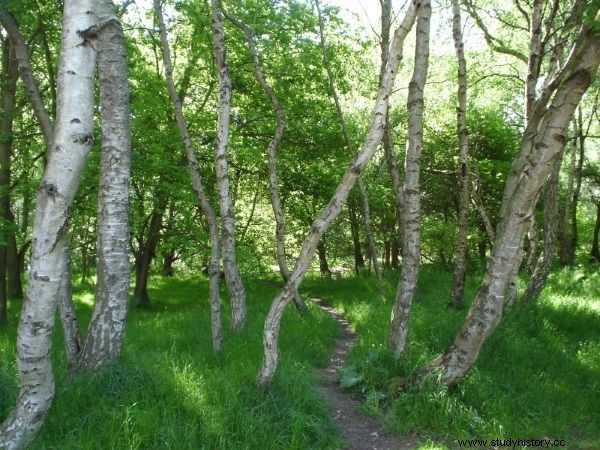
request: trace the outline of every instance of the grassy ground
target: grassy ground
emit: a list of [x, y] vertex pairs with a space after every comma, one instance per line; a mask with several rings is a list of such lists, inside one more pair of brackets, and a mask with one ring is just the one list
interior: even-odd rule
[[[447, 389], [429, 379], [419, 391], [401, 388], [403, 380], [411, 371], [442, 351], [463, 321], [466, 311], [454, 311], [446, 307], [452, 277], [434, 268], [424, 269], [419, 282], [419, 294], [414, 306], [411, 321], [410, 342], [405, 359], [395, 362], [384, 349], [397, 274], [387, 277], [388, 303], [377, 303], [375, 286], [368, 282], [351, 279], [308, 282], [307, 289], [329, 300], [346, 315], [357, 334], [359, 341], [350, 357], [349, 380], [365, 397], [364, 413], [383, 414], [390, 430], [400, 433], [415, 432], [421, 436], [421, 448], [456, 448], [456, 438], [505, 439], [549, 438], [566, 439], [567, 448], [600, 448], [600, 298], [600, 281], [597, 268], [581, 267], [574, 269], [563, 269], [552, 274], [545, 291], [537, 304], [529, 306], [517, 305], [505, 315], [496, 332], [489, 338], [471, 374], [457, 388]], [[468, 280], [466, 298], [472, 299], [479, 280], [475, 277]]]
[[[57, 397], [46, 422], [31, 449], [272, 449], [331, 449], [339, 446], [339, 434], [314, 388], [313, 367], [325, 364], [338, 330], [334, 322], [311, 304], [309, 314], [302, 319], [292, 307], [285, 314], [281, 339], [282, 361], [272, 389], [267, 393], [257, 393], [253, 380], [262, 358], [261, 335], [263, 318], [277, 289], [261, 281], [247, 282], [249, 314], [247, 329], [237, 336], [227, 334], [224, 354], [217, 356], [211, 350], [207, 286], [204, 278], [168, 279], [156, 277], [150, 289], [153, 307], [129, 312], [123, 363], [91, 376], [67, 377], [58, 329], [53, 354], [57, 375]], [[419, 434], [421, 449], [456, 448], [456, 438], [546, 438], [566, 439], [567, 448], [600, 448], [600, 280], [590, 267], [555, 271], [539, 303], [528, 307], [517, 306], [510, 311], [485, 346], [474, 370], [462, 384], [450, 391], [430, 380], [418, 391], [401, 387], [408, 373], [442, 351], [464, 319], [465, 312], [446, 309], [451, 275], [436, 268], [423, 269], [411, 322], [410, 344], [405, 359], [395, 362], [384, 349], [397, 273], [387, 275], [388, 302], [380, 302], [373, 280], [355, 277], [335, 280], [307, 279], [303, 292], [326, 299], [345, 313], [358, 336], [358, 344], [350, 355], [351, 365], [343, 374], [346, 382], [365, 399], [363, 413], [381, 415], [392, 432]], [[0, 331], [0, 416], [4, 417], [14, 403], [17, 390], [14, 366], [14, 341], [18, 304], [11, 304], [11, 326]], [[93, 296], [90, 288], [76, 290], [77, 306], [84, 326], [89, 318]], [[478, 283], [477, 277], [467, 280], [467, 298], [472, 298]], [[228, 311], [224, 300], [224, 320], [228, 327]]]
[[[223, 355], [215, 356], [211, 348], [207, 285], [203, 279], [162, 279], [156, 276], [149, 291], [154, 305], [148, 310], [131, 310], [128, 319], [123, 364], [90, 376], [66, 377], [59, 330], [57, 330], [53, 354], [57, 375], [56, 398], [46, 422], [31, 448], [36, 449], [214, 449], [334, 448], [339, 440], [339, 434], [329, 417], [327, 409], [314, 390], [312, 373], [314, 365], [324, 365], [339, 329], [324, 312], [311, 305], [309, 314], [302, 319], [292, 307], [285, 314], [281, 338], [282, 366], [269, 393], [259, 393], [253, 382], [262, 358], [262, 321], [276, 289], [262, 282], [247, 283], [249, 314], [247, 329], [235, 337], [227, 333]], [[0, 416], [4, 417], [12, 406], [17, 392], [13, 348], [17, 305], [12, 305], [12, 327], [0, 331], [0, 347], [3, 361], [0, 367]], [[89, 319], [93, 297], [89, 288], [75, 292], [78, 309], [84, 324]], [[229, 310], [224, 309], [225, 328], [229, 325]]]

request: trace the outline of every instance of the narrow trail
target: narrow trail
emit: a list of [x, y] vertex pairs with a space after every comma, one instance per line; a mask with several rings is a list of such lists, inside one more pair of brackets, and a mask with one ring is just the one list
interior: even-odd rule
[[356, 337], [345, 318], [333, 308], [325, 304], [324, 300], [317, 298], [311, 298], [316, 304], [338, 322], [342, 330], [342, 334], [337, 340], [328, 365], [317, 372], [322, 383], [319, 388], [326, 401], [330, 406], [332, 417], [341, 429], [343, 438], [347, 443], [344, 449], [349, 450], [401, 450], [414, 448], [415, 438], [401, 438], [384, 432], [381, 421], [377, 418], [361, 415], [356, 411], [361, 402], [343, 391], [339, 385], [339, 379], [338, 370], [346, 365], [347, 357], [351, 348], [356, 343]]

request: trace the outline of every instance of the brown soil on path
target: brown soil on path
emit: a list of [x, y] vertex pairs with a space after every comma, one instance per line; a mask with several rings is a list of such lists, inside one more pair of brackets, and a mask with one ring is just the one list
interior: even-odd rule
[[322, 299], [312, 298], [315, 303], [339, 323], [343, 333], [337, 340], [330, 360], [327, 366], [317, 372], [322, 383], [319, 388], [330, 407], [333, 419], [341, 429], [343, 438], [346, 443], [345, 450], [405, 450], [414, 448], [416, 439], [411, 437], [402, 438], [386, 433], [382, 430], [382, 424], [379, 419], [358, 414], [357, 409], [361, 402], [343, 391], [339, 385], [338, 369], [344, 368], [350, 348], [354, 345], [356, 338], [347, 321], [334, 309], [326, 305]]

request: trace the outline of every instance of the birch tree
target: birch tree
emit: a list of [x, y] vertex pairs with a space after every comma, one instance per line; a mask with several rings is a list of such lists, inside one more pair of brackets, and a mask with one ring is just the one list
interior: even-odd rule
[[520, 258], [519, 252], [528, 223], [542, 186], [558, 161], [566, 140], [568, 124], [583, 95], [595, 78], [600, 60], [600, 38], [593, 26], [598, 14], [598, 5], [585, 5], [586, 20], [577, 6], [572, 10], [582, 23], [569, 45], [569, 56], [563, 66], [536, 98], [531, 108], [531, 115], [522, 137], [519, 154], [513, 163], [507, 179], [496, 237], [489, 262], [484, 277], [465, 322], [444, 353], [418, 372], [418, 377], [434, 370], [440, 370], [442, 380], [449, 385], [459, 382], [471, 369], [485, 341], [498, 325], [502, 316], [510, 276]]
[[[276, 246], [276, 259], [283, 279], [287, 284], [290, 274], [286, 255], [285, 236], [285, 219], [281, 202], [278, 185], [276, 152], [283, 137], [286, 126], [286, 117], [285, 112], [272, 88], [266, 79], [261, 67], [253, 29], [227, 12], [222, 10], [226, 17], [244, 33], [247, 46], [250, 54], [254, 75], [275, 112], [277, 123], [274, 135], [267, 148], [268, 162], [268, 183], [271, 202], [276, 224], [275, 230]], [[294, 302], [297, 308], [302, 312], [306, 307], [297, 290], [294, 294]]]
[[[176, 89], [173, 78], [173, 71], [167, 33], [163, 18], [161, 0], [154, 0], [154, 8], [161, 39], [163, 62], [165, 69], [165, 76], [168, 90], [175, 112], [176, 119], [186, 153], [188, 164], [188, 169], [192, 179], [192, 183], [198, 203], [206, 218], [209, 230], [211, 253], [208, 271], [209, 279], [209, 290], [211, 313], [211, 324], [213, 348], [217, 351], [221, 351], [223, 344], [220, 308], [219, 279], [220, 271], [220, 252], [219, 231], [217, 217], [205, 191], [200, 175], [195, 151], [183, 112], [181, 99]], [[232, 312], [233, 310], [233, 296], [232, 298]], [[227, 279], [229, 285], [230, 278]]]
[[246, 318], [246, 311], [245, 290], [236, 261], [235, 246], [235, 214], [230, 189], [228, 170], [227, 153], [230, 119], [231, 82], [226, 61], [225, 41], [222, 14], [217, 0], [211, 0], [211, 11], [213, 42], [213, 50], [217, 77], [219, 88], [218, 116], [217, 135], [215, 141], [215, 161], [222, 228], [221, 232], [224, 269], [231, 301], [232, 327], [234, 331], [240, 330], [244, 326]]
[[459, 0], [452, 0], [453, 22], [453, 37], [458, 68], [457, 77], [458, 84], [457, 101], [457, 130], [459, 142], [458, 167], [457, 173], [458, 181], [458, 232], [457, 247], [453, 277], [453, 283], [450, 295], [450, 304], [457, 308], [463, 305], [467, 258], [467, 238], [469, 205], [468, 158], [468, 131], [466, 122], [467, 96], [467, 71], [462, 32], [461, 14]]
[[28, 288], [24, 301], [17, 336], [17, 365], [20, 384], [20, 390], [15, 407], [0, 428], [0, 447], [10, 449], [24, 448], [30, 442], [41, 426], [54, 396], [54, 381], [50, 356], [58, 289], [65, 269], [62, 254], [69, 225], [69, 208], [74, 198], [86, 160], [93, 144], [93, 87], [96, 53], [95, 17], [94, 2], [87, 0], [78, 1], [66, 0], [64, 4], [63, 27], [57, 85], [58, 102], [53, 151], [49, 154], [47, 164], [37, 195], [37, 203], [34, 222]]
[[395, 356], [399, 357], [406, 347], [411, 306], [416, 292], [420, 258], [420, 159], [423, 142], [423, 119], [424, 99], [423, 95], [429, 62], [429, 49], [431, 6], [430, 1], [424, 0], [421, 5], [416, 26], [416, 38], [415, 61], [413, 73], [410, 83], [407, 103], [408, 117], [408, 140], [406, 148], [405, 165], [405, 179], [403, 189], [404, 204], [402, 214], [402, 225], [404, 242], [402, 248], [403, 267], [393, 306], [389, 339], [389, 347]]
[[131, 163], [130, 147], [131, 143], [127, 65], [127, 52], [122, 26], [116, 15], [113, 0], [97, 0], [95, 10], [98, 22], [97, 39], [100, 98], [100, 116], [102, 137], [98, 202], [97, 283], [94, 307], [86, 338], [78, 360], [78, 369], [92, 371], [118, 359], [121, 353], [129, 294], [129, 228], [128, 215], [129, 183]]
[[382, 138], [389, 99], [402, 55], [404, 41], [413, 24], [420, 5], [417, 1], [411, 1], [403, 20], [396, 30], [390, 51], [390, 55], [373, 110], [368, 134], [361, 148], [354, 157], [350, 165], [344, 174], [334, 194], [326, 206], [316, 218], [306, 236], [298, 258], [289, 280], [281, 292], [273, 301], [264, 324], [263, 337], [264, 356], [261, 368], [257, 376], [257, 382], [262, 388], [269, 385], [276, 371], [279, 359], [278, 340], [282, 316], [293, 295], [294, 291], [298, 289], [307, 271], [320, 239], [338, 215], [361, 172], [375, 152]]

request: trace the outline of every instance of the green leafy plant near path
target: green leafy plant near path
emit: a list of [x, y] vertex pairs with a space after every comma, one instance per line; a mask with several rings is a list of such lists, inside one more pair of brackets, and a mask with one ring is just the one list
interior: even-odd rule
[[[155, 301], [151, 309], [130, 309], [125, 340], [124, 358], [121, 364], [90, 376], [82, 375], [69, 378], [65, 372], [60, 329], [56, 329], [53, 356], [57, 381], [57, 395], [47, 420], [30, 448], [35, 449], [214, 449], [336, 448], [339, 433], [331, 420], [326, 406], [314, 389], [313, 367], [326, 364], [333, 343], [339, 332], [338, 325], [314, 305], [310, 305], [308, 314], [301, 318], [292, 307], [286, 314], [282, 335], [282, 366], [271, 390], [265, 394], [257, 391], [254, 379], [262, 357], [262, 326], [266, 310], [277, 289], [260, 282], [249, 282], [249, 315], [247, 328], [237, 336], [227, 333], [223, 354], [216, 356], [212, 351], [206, 281], [202, 279], [157, 279], [152, 282], [150, 293]], [[15, 326], [0, 331], [2, 362], [0, 366], [0, 415], [5, 416], [13, 405], [17, 391], [14, 364], [14, 346]], [[92, 293], [87, 289], [76, 292], [77, 307], [85, 327], [91, 313]], [[224, 300], [223, 318], [225, 329], [229, 324], [229, 312]], [[12, 324], [16, 324], [17, 304], [12, 303]]]
[[[456, 448], [456, 438], [547, 438], [566, 439], [567, 448], [600, 448], [600, 438], [600, 284], [597, 269], [591, 265], [560, 269], [552, 274], [538, 304], [522, 306], [518, 304], [504, 316], [501, 324], [480, 356], [475, 369], [464, 382], [450, 389], [429, 378], [418, 390], [405, 384], [410, 372], [442, 352], [462, 322], [466, 312], [446, 308], [452, 275], [432, 266], [424, 270], [419, 282], [419, 294], [412, 313], [410, 344], [405, 358], [397, 362], [383, 348], [389, 327], [391, 304], [376, 301], [375, 284], [368, 280], [344, 279], [330, 281], [312, 280], [307, 283], [307, 289], [327, 300], [344, 313], [356, 333], [358, 341], [349, 358], [349, 366], [342, 375], [351, 388], [364, 396], [364, 413], [383, 415], [389, 431], [400, 433], [417, 432], [422, 438], [423, 448]], [[397, 273], [386, 278], [390, 299], [395, 288]], [[472, 298], [478, 279], [468, 279], [466, 298]]]

